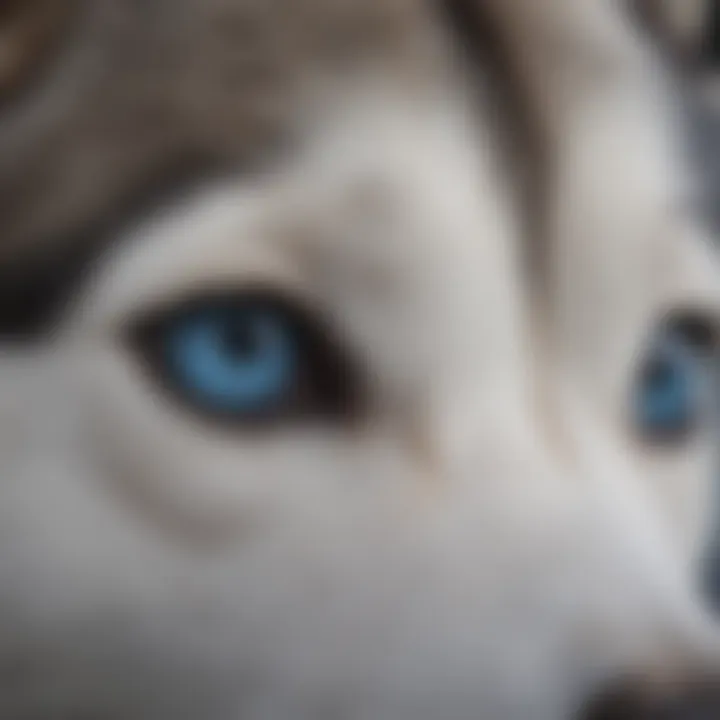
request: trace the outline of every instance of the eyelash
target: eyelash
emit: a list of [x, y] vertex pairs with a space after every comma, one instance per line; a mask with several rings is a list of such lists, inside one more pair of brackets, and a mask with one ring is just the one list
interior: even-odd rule
[[126, 330], [128, 344], [154, 382], [164, 390], [166, 397], [181, 405], [185, 410], [206, 420], [245, 427], [265, 427], [297, 421], [349, 422], [361, 414], [364, 396], [362, 376], [348, 349], [334, 336], [326, 322], [294, 299], [270, 289], [250, 289], [245, 291], [217, 293], [193, 297], [167, 309], [146, 315], [131, 323]]

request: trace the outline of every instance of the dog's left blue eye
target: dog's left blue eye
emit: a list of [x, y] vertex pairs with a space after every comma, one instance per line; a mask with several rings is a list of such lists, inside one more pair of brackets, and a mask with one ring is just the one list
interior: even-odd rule
[[637, 422], [643, 434], [651, 439], [666, 440], [681, 439], [694, 427], [702, 412], [704, 385], [703, 380], [705, 368], [691, 345], [680, 336], [669, 334], [660, 339], [654, 346], [642, 369], [638, 381], [636, 403]]
[[275, 409], [282, 405], [295, 388], [298, 362], [296, 340], [288, 320], [278, 310], [254, 307], [211, 307], [175, 317], [165, 328], [163, 341], [166, 367], [174, 382], [188, 399], [201, 408], [240, 416], [262, 414]]
[[364, 407], [362, 374], [357, 364], [323, 317], [282, 294], [259, 290], [189, 298], [174, 307], [153, 312], [138, 318], [128, 326], [127, 341], [154, 381], [187, 410], [205, 418], [251, 424], [259, 420], [272, 424], [282, 421], [343, 421], [357, 417]]

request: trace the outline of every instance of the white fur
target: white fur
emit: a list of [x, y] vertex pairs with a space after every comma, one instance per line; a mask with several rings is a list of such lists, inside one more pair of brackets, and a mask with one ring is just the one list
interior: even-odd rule
[[[365, 720], [566, 719], [605, 679], [639, 670], [675, 672], [716, 662], [713, 632], [688, 577], [704, 532], [702, 515], [711, 467], [705, 436], [676, 456], [651, 454], [628, 428], [625, 403], [639, 348], [667, 307], [686, 300], [716, 312], [716, 287], [702, 263], [674, 211], [683, 194], [670, 183], [671, 143], [656, 123], [651, 89], [639, 82], [590, 101], [592, 77], [581, 101], [572, 87], [555, 88], [568, 101], [561, 113], [544, 116], [554, 135], [549, 297], [531, 296], [513, 186], [499, 174], [489, 107], [469, 108], [458, 85], [411, 96], [389, 80], [368, 94], [350, 86], [329, 115], [322, 107], [297, 153], [265, 178], [215, 185], [139, 224], [102, 263], [51, 344], [27, 357], [8, 353], [0, 364], [2, 483], [0, 490], [0, 679], [0, 717], [59, 717], [88, 709], [134, 719], [293, 720], [338, 717]], [[169, 402], [119, 339], [125, 319], [219, 283], [240, 289], [258, 281], [293, 294], [326, 317], [369, 376], [370, 412], [358, 429], [302, 424], [257, 434], [217, 430]], [[554, 27], [583, 42], [573, 17], [586, 21], [604, 2], [539, 2], [558, 9]], [[633, 46], [608, 9], [607, 24], [582, 26], [601, 47]]]

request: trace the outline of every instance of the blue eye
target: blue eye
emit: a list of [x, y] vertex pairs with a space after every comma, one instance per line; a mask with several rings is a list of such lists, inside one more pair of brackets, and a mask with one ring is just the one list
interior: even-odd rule
[[652, 439], [667, 440], [682, 439], [694, 428], [703, 410], [704, 367], [694, 348], [680, 336], [669, 334], [655, 344], [640, 373], [636, 401], [637, 422], [644, 435]]
[[297, 377], [298, 350], [292, 329], [279, 312], [269, 309], [251, 308], [211, 308], [176, 318], [167, 328], [165, 342], [168, 368], [184, 391], [199, 404], [214, 410], [239, 414], [260, 414], [277, 407], [283, 403], [293, 391]]
[[309, 418], [340, 419], [352, 417], [359, 412], [362, 394], [359, 370], [322, 321], [287, 298], [263, 291], [191, 299], [173, 308], [141, 318], [129, 327], [128, 340], [157, 384], [188, 410], [211, 419], [245, 422]]

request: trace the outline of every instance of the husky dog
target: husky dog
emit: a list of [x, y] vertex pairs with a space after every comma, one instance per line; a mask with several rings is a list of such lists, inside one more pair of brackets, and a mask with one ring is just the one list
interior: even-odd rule
[[720, 269], [698, 213], [661, 67], [624, 6], [607, 0], [147, 0], [21, 1], [0, 14], [0, 238], [2, 346], [0, 365], [0, 715], [3, 720], [537, 720], [690, 718], [720, 713], [720, 637], [699, 590], [699, 568], [709, 536], [714, 465], [713, 376], [720, 305]]

